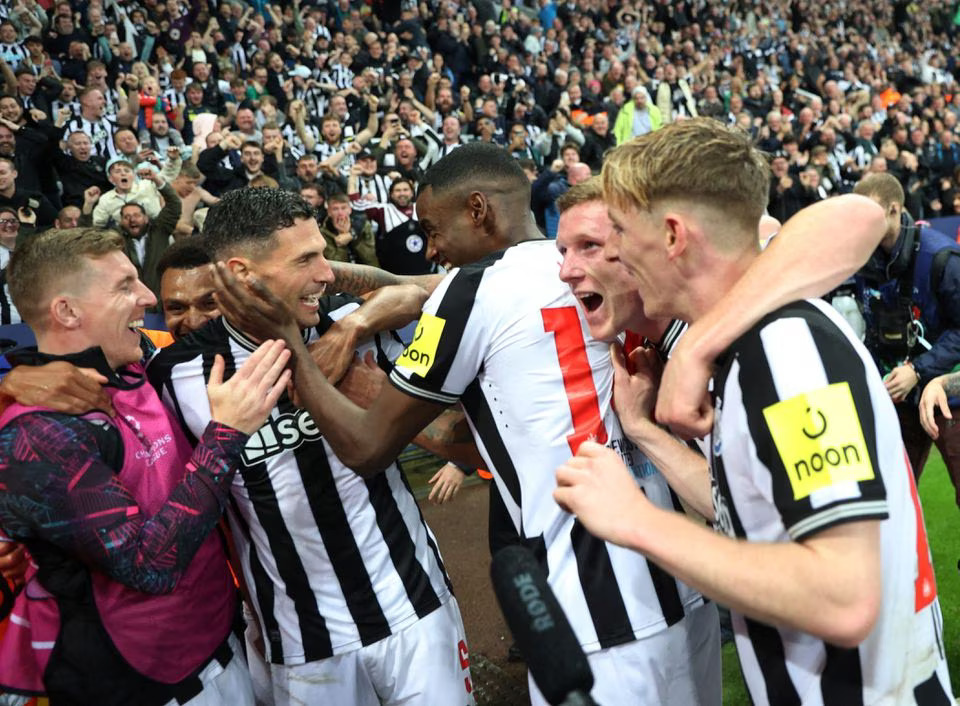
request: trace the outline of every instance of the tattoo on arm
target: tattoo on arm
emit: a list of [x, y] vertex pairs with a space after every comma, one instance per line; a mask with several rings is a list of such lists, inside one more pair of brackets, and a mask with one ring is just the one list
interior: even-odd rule
[[359, 296], [383, 287], [402, 283], [402, 278], [378, 268], [370, 266], [336, 262], [330, 262], [335, 278], [333, 285], [334, 290]]
[[330, 290], [360, 296], [384, 287], [405, 284], [414, 284], [431, 293], [443, 279], [444, 275], [397, 275], [373, 266], [331, 261], [330, 263], [335, 279]]
[[949, 397], [960, 396], [960, 372], [947, 375], [943, 380], [942, 384], [945, 394]]

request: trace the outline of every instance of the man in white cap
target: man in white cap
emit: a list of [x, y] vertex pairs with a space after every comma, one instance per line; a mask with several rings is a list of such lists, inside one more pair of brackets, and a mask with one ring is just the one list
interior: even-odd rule
[[663, 123], [661, 112], [650, 100], [649, 94], [644, 86], [639, 85], [634, 88], [631, 101], [625, 102], [618, 115], [614, 129], [614, 133], [618, 145], [631, 139], [659, 129]]

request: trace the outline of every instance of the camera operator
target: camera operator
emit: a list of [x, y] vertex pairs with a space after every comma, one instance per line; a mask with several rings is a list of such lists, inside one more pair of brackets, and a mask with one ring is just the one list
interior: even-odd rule
[[[920, 394], [931, 379], [949, 372], [960, 359], [960, 248], [952, 239], [922, 223], [917, 223], [904, 209], [904, 191], [895, 177], [881, 173], [867, 176], [856, 185], [855, 193], [870, 197], [886, 210], [888, 228], [879, 248], [854, 278], [859, 301], [866, 324], [866, 344], [884, 377], [885, 386], [896, 407], [906, 450], [915, 476], [919, 479], [932, 443], [921, 425], [917, 407]], [[936, 440], [952, 478], [960, 478], [960, 456], [949, 452], [958, 430], [951, 426]], [[951, 408], [960, 412], [957, 400], [953, 398]]]

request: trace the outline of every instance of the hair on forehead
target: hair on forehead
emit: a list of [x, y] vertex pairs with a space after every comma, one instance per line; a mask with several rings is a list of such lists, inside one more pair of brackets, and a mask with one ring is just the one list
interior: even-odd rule
[[175, 243], [167, 249], [157, 264], [157, 273], [160, 277], [169, 269], [179, 269], [188, 270], [211, 264], [212, 260], [202, 238], [188, 238]]
[[568, 210], [582, 204], [596, 202], [602, 202], [603, 198], [603, 183], [601, 177], [597, 175], [575, 185], [557, 199], [556, 204], [559, 213], [562, 214]]
[[495, 193], [525, 193], [529, 198], [530, 184], [524, 172], [515, 159], [504, 149], [495, 145], [484, 143], [469, 143], [454, 150], [441, 159], [427, 171], [420, 183], [420, 191], [429, 186], [435, 194], [444, 194], [468, 188]]
[[275, 233], [279, 230], [291, 227], [299, 220], [305, 220], [314, 218], [313, 208], [298, 194], [277, 189], [248, 187], [227, 192], [218, 203], [210, 208], [202, 232], [208, 251], [216, 258], [228, 258], [248, 247], [262, 248], [270, 244]]

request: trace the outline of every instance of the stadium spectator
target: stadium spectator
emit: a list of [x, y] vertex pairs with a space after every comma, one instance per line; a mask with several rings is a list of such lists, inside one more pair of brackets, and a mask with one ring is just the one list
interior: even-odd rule
[[[898, 180], [890, 174], [873, 174], [865, 177], [855, 186], [855, 193], [867, 196], [882, 206], [887, 216], [887, 230], [876, 252], [855, 277], [857, 297], [866, 323], [865, 343], [884, 379], [884, 384], [895, 406], [905, 447], [915, 477], [918, 481], [931, 447], [930, 439], [922, 428], [917, 404], [924, 386], [929, 380], [952, 371], [960, 357], [960, 246], [951, 238], [924, 224], [917, 224], [905, 209], [904, 191]], [[938, 443], [951, 478], [960, 478], [960, 458], [954, 452], [954, 427], [948, 426]]]
[[16, 180], [18, 174], [14, 163], [10, 158], [0, 157], [0, 206], [10, 206], [16, 209], [23, 209], [36, 212], [36, 227], [43, 228], [51, 226], [56, 215], [56, 210], [47, 198], [39, 192], [29, 191], [18, 186]]
[[659, 108], [651, 103], [647, 90], [643, 85], [638, 85], [633, 89], [631, 101], [625, 103], [618, 113], [614, 129], [617, 144], [621, 144], [632, 138], [660, 128], [662, 124], [662, 117]]
[[[181, 202], [172, 185], [164, 180], [158, 172], [150, 171], [148, 178], [152, 181], [152, 185], [163, 198], [164, 204], [155, 217], [151, 218], [142, 204], [133, 200], [120, 205], [116, 228], [124, 238], [124, 251], [127, 257], [135, 266], [142, 282], [155, 294], [159, 296], [159, 276], [157, 272], [157, 263], [172, 241], [181, 213]], [[102, 197], [96, 187], [92, 187], [85, 195], [83, 225], [96, 216], [88, 216], [88, 210]]]
[[[114, 188], [102, 194], [93, 212], [93, 226], [101, 227], [118, 223], [122, 206], [128, 203], [138, 203], [149, 218], [156, 218], [160, 212], [162, 204], [159, 191], [153, 177], [157, 170], [149, 164], [135, 168], [125, 157], [119, 156], [110, 160], [106, 166], [107, 178]], [[167, 183], [161, 174], [159, 184]]]
[[334, 193], [326, 201], [326, 217], [320, 225], [322, 233], [326, 241], [324, 257], [331, 261], [350, 262], [375, 266], [379, 266], [376, 250], [377, 250], [372, 223], [360, 212], [354, 212], [350, 199], [346, 194]]

